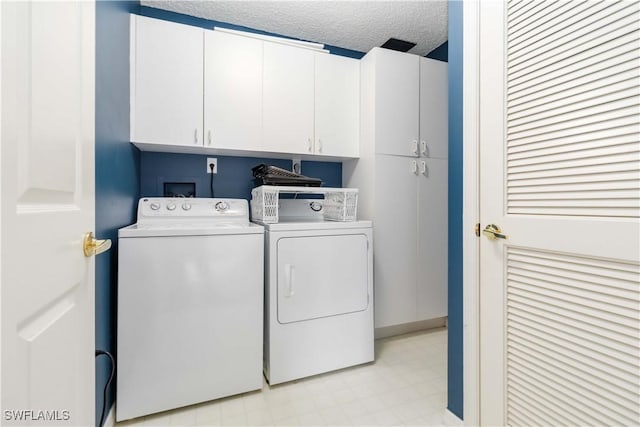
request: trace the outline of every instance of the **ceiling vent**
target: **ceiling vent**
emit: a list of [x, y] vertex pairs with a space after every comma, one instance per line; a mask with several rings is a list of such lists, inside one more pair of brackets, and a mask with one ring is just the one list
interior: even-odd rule
[[383, 48], [394, 50], [402, 52], [406, 52], [416, 46], [416, 43], [411, 42], [394, 38], [391, 38], [381, 45], [382, 49]]

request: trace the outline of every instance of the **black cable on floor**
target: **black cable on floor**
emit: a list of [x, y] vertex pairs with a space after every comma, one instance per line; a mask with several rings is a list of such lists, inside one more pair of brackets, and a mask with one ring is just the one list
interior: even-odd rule
[[103, 426], [107, 399], [107, 392], [108, 388], [112, 381], [114, 377], [115, 371], [115, 361], [113, 357], [109, 352], [101, 350], [96, 350], [95, 355], [97, 357], [101, 355], [105, 355], [108, 356], [111, 362], [111, 372], [108, 380], [104, 388], [103, 397], [103, 401], [99, 427]]

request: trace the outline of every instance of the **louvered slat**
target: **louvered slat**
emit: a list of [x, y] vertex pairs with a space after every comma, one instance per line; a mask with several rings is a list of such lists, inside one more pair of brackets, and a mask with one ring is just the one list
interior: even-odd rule
[[574, 1], [570, 2], [541, 2], [521, 3], [513, 10], [507, 5], [507, 39], [506, 208], [507, 214], [585, 216], [640, 217], [640, 71], [640, 2], [621, 1], [615, 2]]
[[[581, 107], [593, 104], [584, 101], [595, 100], [600, 101], [608, 96], [614, 100], [617, 92], [629, 93], [628, 90], [637, 90], [640, 85], [636, 76], [632, 76], [624, 80], [620, 80], [618, 76], [614, 76], [611, 82], [606, 82], [598, 81], [593, 87], [581, 88], [577, 88], [572, 95], [566, 96], [552, 100], [547, 96], [548, 101], [543, 105], [522, 103], [516, 106], [514, 104], [509, 110], [509, 120], [527, 119], [532, 115], [543, 113], [552, 114], [562, 108], [573, 108], [578, 105]], [[561, 91], [560, 94], [567, 95]]]
[[598, 4], [586, 1], [582, 2], [576, 2], [558, 1], [553, 6], [548, 8], [543, 15], [539, 15], [539, 17], [536, 21], [529, 19], [515, 24], [509, 21], [508, 34], [513, 44], [522, 42], [525, 47], [534, 42], [539, 43], [554, 32], [549, 29], [554, 29], [560, 23], [574, 22], [576, 20], [582, 20], [586, 15], [599, 11]]
[[[638, 6], [628, 1], [625, 7], [614, 12], [602, 3], [597, 4], [602, 10], [588, 17], [592, 19], [563, 20], [561, 30], [551, 27], [545, 35], [538, 40], [537, 37], [523, 37], [521, 42], [510, 36], [510, 47], [518, 51], [509, 57], [509, 76], [515, 79], [527, 75], [525, 65], [531, 65], [530, 61], [535, 57], [539, 60], [531, 68], [531, 72], [536, 73], [542, 70], [553, 70], [584, 60], [586, 52], [597, 48], [601, 51], [604, 46], [624, 43], [613, 43], [613, 39], [628, 33], [628, 26], [638, 21], [636, 14], [638, 10]], [[607, 42], [603, 43], [603, 37], [610, 35], [614, 36], [604, 38]], [[581, 43], [574, 43], [577, 39]]]
[[521, 425], [634, 425], [640, 418], [638, 403], [640, 399], [640, 265], [507, 246], [507, 316], [506, 346], [507, 350], [507, 420]]
[[[571, 144], [556, 145], [552, 145], [545, 147], [531, 148], [523, 153], [514, 149], [509, 154], [509, 162], [514, 165], [523, 163], [518, 161], [540, 162], [548, 161], [565, 160], [575, 158], [571, 153], [584, 157], [588, 157], [592, 155], [598, 156], [620, 152], [633, 152], [639, 149], [640, 142], [635, 140], [634, 135], [624, 135], [608, 141], [597, 140], [593, 141], [584, 141]], [[616, 147], [620, 145], [624, 145], [624, 147]]]
[[525, 310], [532, 315], [539, 316], [558, 322], [565, 324], [577, 329], [581, 329], [589, 333], [599, 336], [606, 337], [611, 340], [624, 343], [630, 346], [634, 346], [636, 341], [636, 330], [632, 327], [615, 328], [619, 325], [613, 325], [603, 320], [564, 307], [560, 308], [553, 307], [553, 311], [550, 311], [551, 307], [547, 305], [533, 301], [529, 301], [526, 296], [521, 298], [515, 296], [511, 302], [513, 310]]
[[[609, 329], [607, 324], [601, 327], [602, 323], [596, 325], [593, 319], [586, 318], [585, 324], [578, 324], [577, 320], [574, 320], [564, 315], [559, 315], [551, 311], [537, 309], [529, 305], [520, 303], [515, 300], [511, 302], [512, 308], [507, 314], [511, 314], [515, 311], [524, 310], [528, 313], [542, 317], [550, 321], [557, 322], [558, 327], [564, 327], [573, 328], [584, 331], [588, 331], [607, 340], [622, 342], [625, 341], [631, 346], [635, 345], [634, 337], [625, 336]], [[608, 383], [607, 389], [616, 390], [611, 391], [622, 396], [629, 396], [629, 392], [634, 393], [638, 393], [638, 384], [631, 383], [626, 375], [622, 371], [618, 371], [621, 376], [619, 377], [612, 375], [610, 371], [605, 372], [592, 364], [594, 363], [576, 363], [576, 359], [572, 359], [570, 355], [554, 352], [552, 358], [555, 363], [562, 365], [565, 369], [570, 370], [584, 371], [591, 380], [598, 383], [604, 381]], [[532, 347], [528, 346], [527, 351], [544, 351], [542, 347], [536, 346]], [[580, 317], [585, 320], [585, 315]]]
[[628, 78], [628, 79], [609, 84], [601, 84], [596, 89], [578, 91], [573, 95], [559, 99], [551, 100], [543, 105], [532, 105], [522, 104], [516, 107], [511, 108], [509, 112], [509, 120], [519, 124], [518, 120], [534, 120], [539, 117], [548, 117], [552, 115], [566, 111], [576, 111], [594, 104], [590, 101], [595, 100], [599, 103], [603, 103], [627, 96], [632, 96], [640, 91], [640, 82], [635, 78]]
[[[638, 124], [633, 123], [629, 125], [604, 129], [592, 130], [588, 136], [582, 134], [574, 135], [568, 135], [564, 137], [547, 139], [541, 139], [537, 141], [517, 145], [512, 143], [507, 149], [509, 160], [530, 157], [536, 157], [541, 155], [552, 154], [559, 152], [571, 151], [574, 146], [577, 146], [578, 150], [582, 147], [588, 148], [593, 147], [613, 146], [637, 141]], [[541, 153], [540, 150], [548, 150]]]
[[570, 73], [565, 73], [552, 80], [545, 81], [539, 85], [530, 85], [521, 87], [519, 91], [512, 91], [508, 96], [509, 108], [518, 109], [522, 104], [530, 103], [529, 108], [540, 104], [540, 100], [547, 100], [551, 102], [557, 99], [572, 96], [594, 87], [601, 87], [606, 81], [616, 82], [637, 77], [637, 64], [638, 58], [635, 52], [635, 45], [625, 46], [624, 52], [612, 60], [608, 59], [606, 63], [599, 62], [585, 70], [581, 68]]

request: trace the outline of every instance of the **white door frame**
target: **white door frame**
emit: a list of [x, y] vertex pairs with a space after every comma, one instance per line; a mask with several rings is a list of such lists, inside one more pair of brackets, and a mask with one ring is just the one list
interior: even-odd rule
[[479, 368], [480, 362], [479, 353], [479, 240], [474, 231], [476, 224], [480, 222], [479, 215], [479, 55], [479, 3], [475, 1], [463, 1], [463, 8], [463, 166], [463, 340], [464, 423], [469, 426], [479, 426]]

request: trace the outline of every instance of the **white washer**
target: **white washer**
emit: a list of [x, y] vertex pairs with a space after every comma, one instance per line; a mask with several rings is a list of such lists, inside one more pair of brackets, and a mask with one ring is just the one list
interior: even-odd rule
[[279, 212], [280, 222], [276, 224], [265, 224], [265, 327], [264, 372], [271, 385], [373, 361], [374, 355], [372, 225], [371, 221], [339, 222], [321, 221], [321, 212], [314, 212], [321, 204], [322, 200], [280, 200]]
[[248, 222], [248, 204], [246, 200], [228, 199], [189, 199], [143, 198], [138, 203], [138, 223], [119, 230], [117, 385], [116, 417], [119, 421], [262, 388], [263, 311], [263, 227]]

